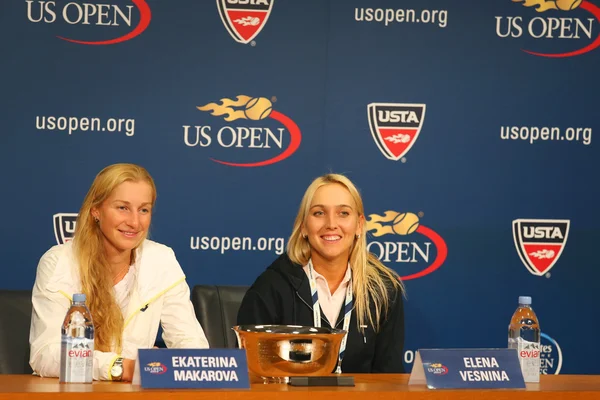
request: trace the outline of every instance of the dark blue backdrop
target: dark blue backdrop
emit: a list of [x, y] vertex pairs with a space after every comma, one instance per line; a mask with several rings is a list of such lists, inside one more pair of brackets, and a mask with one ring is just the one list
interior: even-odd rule
[[[596, 289], [600, 274], [594, 248], [600, 237], [599, 223], [598, 154], [592, 142], [592, 131], [600, 129], [596, 109], [600, 83], [595, 79], [600, 53], [596, 48], [574, 56], [544, 57], [523, 50], [563, 55], [595, 44], [600, 32], [598, 0], [585, 1], [573, 11], [551, 9], [542, 13], [509, 0], [489, 2], [441, 1], [269, 0], [271, 11], [259, 34], [244, 45], [227, 32], [215, 1], [173, 2], [153, 0], [88, 0], [89, 24], [65, 22], [64, 16], [75, 22], [84, 1], [12, 1], [0, 4], [2, 71], [0, 168], [5, 188], [0, 204], [4, 212], [4, 229], [0, 231], [5, 272], [0, 288], [23, 289], [32, 287], [38, 258], [56, 242], [52, 216], [76, 212], [96, 172], [114, 162], [133, 162], [145, 166], [155, 178], [159, 193], [151, 237], [174, 248], [190, 284], [249, 284], [278, 255], [283, 238], [287, 241], [302, 193], [313, 178], [327, 172], [346, 173], [363, 192], [367, 215], [393, 211], [417, 214], [421, 225], [439, 235], [449, 252], [438, 269], [417, 279], [406, 280], [406, 362], [412, 362], [412, 352], [420, 347], [506, 347], [507, 326], [519, 295], [531, 295], [544, 333], [554, 340], [546, 364], [552, 374], [562, 362], [561, 373], [600, 373], [593, 333], [599, 330]], [[388, 160], [374, 143], [366, 108], [371, 103], [426, 104], [422, 129], [408, 152], [399, 161]], [[527, 270], [515, 247], [511, 222], [517, 219], [570, 220], [570, 229], [562, 252], [549, 272], [538, 277]], [[240, 95], [271, 99], [274, 110], [290, 118], [301, 131], [301, 144], [293, 154], [278, 163], [257, 167], [234, 167], [211, 161], [256, 162], [278, 156], [292, 142], [290, 128], [273, 119], [228, 121], [196, 108]], [[381, 244], [402, 242], [412, 256], [415, 247], [431, 249], [424, 257], [415, 252], [414, 262], [398, 262], [395, 253], [387, 264], [404, 276], [426, 270], [441, 255], [440, 243], [420, 230], [411, 234], [370, 237]], [[260, 143], [265, 144], [265, 128], [283, 136], [281, 147], [260, 148], [219, 146], [216, 133], [222, 128], [259, 127]], [[563, 138], [533, 141], [501, 138], [501, 127], [558, 127]], [[50, 116], [82, 122], [82, 118], [98, 118], [103, 129], [70, 132], [40, 124]], [[210, 126], [211, 145], [190, 147], [184, 142], [184, 126]], [[133, 33], [140, 24], [141, 33], [115, 44], [97, 45], [73, 43], [57, 36], [83, 41], [105, 41]], [[224, 250], [220, 243], [237, 237], [252, 240], [249, 248]], [[54, 22], [38, 21], [42, 6], [55, 12]], [[404, 22], [377, 20], [406, 9]], [[577, 141], [566, 136], [568, 128], [586, 128]], [[197, 237], [209, 244], [209, 249], [192, 249], [191, 240]], [[521, 26], [506, 38], [509, 19]], [[123, 119], [121, 130], [113, 126], [114, 120]], [[559, 28], [542, 33], [543, 26]]]

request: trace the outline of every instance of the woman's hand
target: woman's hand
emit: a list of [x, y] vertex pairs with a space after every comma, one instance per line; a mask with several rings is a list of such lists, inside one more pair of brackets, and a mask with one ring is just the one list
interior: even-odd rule
[[[131, 382], [133, 378], [135, 367], [136, 360], [128, 359], [123, 359], [123, 370], [122, 381], [124, 381]], [[158, 346], [154, 346], [155, 349], [158, 349]]]
[[123, 370], [122, 381], [132, 382], [135, 366], [135, 360], [129, 359], [123, 359]]

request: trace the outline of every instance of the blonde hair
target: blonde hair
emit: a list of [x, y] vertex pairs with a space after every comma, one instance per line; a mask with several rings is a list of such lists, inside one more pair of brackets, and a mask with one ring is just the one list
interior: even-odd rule
[[[349, 261], [352, 273], [352, 286], [354, 301], [359, 327], [365, 325], [367, 321], [374, 327], [375, 331], [379, 330], [381, 317], [386, 313], [389, 306], [389, 292], [394, 289], [404, 292], [404, 286], [395, 272], [384, 265], [371, 253], [367, 251], [365, 224], [363, 225], [360, 233], [360, 237], [356, 238], [350, 252]], [[311, 250], [309, 242], [302, 235], [302, 230], [309, 212], [310, 206], [315, 193], [320, 187], [331, 184], [339, 184], [348, 190], [356, 205], [356, 209], [359, 218], [364, 216], [364, 208], [361, 196], [355, 185], [344, 175], [336, 174], [327, 174], [315, 179], [308, 187], [303, 197], [294, 223], [293, 230], [288, 242], [287, 252], [292, 262], [302, 265], [306, 265], [311, 257]], [[374, 309], [374, 316], [370, 306], [371, 302]]]
[[[87, 304], [91, 312], [95, 330], [95, 349], [106, 352], [111, 350], [113, 345], [120, 350], [122, 345], [121, 340], [124, 322], [120, 307], [117, 304], [113, 294], [113, 280], [110, 272], [110, 267], [103, 243], [103, 235], [98, 224], [93, 220], [92, 209], [99, 207], [111, 194], [115, 188], [124, 182], [129, 181], [137, 182], [142, 181], [147, 182], [152, 188], [152, 206], [156, 199], [156, 188], [153, 180], [149, 173], [142, 167], [134, 164], [113, 164], [100, 171], [94, 180], [83, 202], [77, 219], [73, 243], [76, 258], [79, 264], [79, 269], [82, 287], [82, 292], [86, 294]], [[135, 248], [131, 256], [131, 263], [135, 262]], [[140, 245], [145, 238], [140, 239]]]

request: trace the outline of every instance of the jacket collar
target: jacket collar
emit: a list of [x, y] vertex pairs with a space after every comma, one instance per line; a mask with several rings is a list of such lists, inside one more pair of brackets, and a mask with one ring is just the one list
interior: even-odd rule
[[[307, 276], [301, 265], [292, 262], [286, 252], [284, 253], [267, 268], [280, 274], [293, 287], [297, 294], [311, 310], [313, 303], [310, 290], [310, 284]], [[339, 326], [344, 318], [343, 307], [334, 326]], [[322, 321], [329, 325], [329, 321], [322, 315]]]
[[310, 293], [310, 285], [307, 277], [301, 265], [292, 262], [286, 252], [284, 253], [273, 262], [268, 268], [281, 275], [284, 279], [288, 281], [293, 288], [304, 301], [312, 307], [312, 299]]

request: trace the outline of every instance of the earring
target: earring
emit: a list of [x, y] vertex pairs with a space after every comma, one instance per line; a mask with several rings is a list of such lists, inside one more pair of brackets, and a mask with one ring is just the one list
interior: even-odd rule
[[95, 223], [99, 223], [99, 218], [94, 216], [94, 219]]
[[356, 239], [360, 239], [361, 235], [362, 234], [358, 234], [357, 236], [356, 234]]
[[305, 239], [307, 239], [307, 235], [306, 234], [302, 234], [302, 237]]

